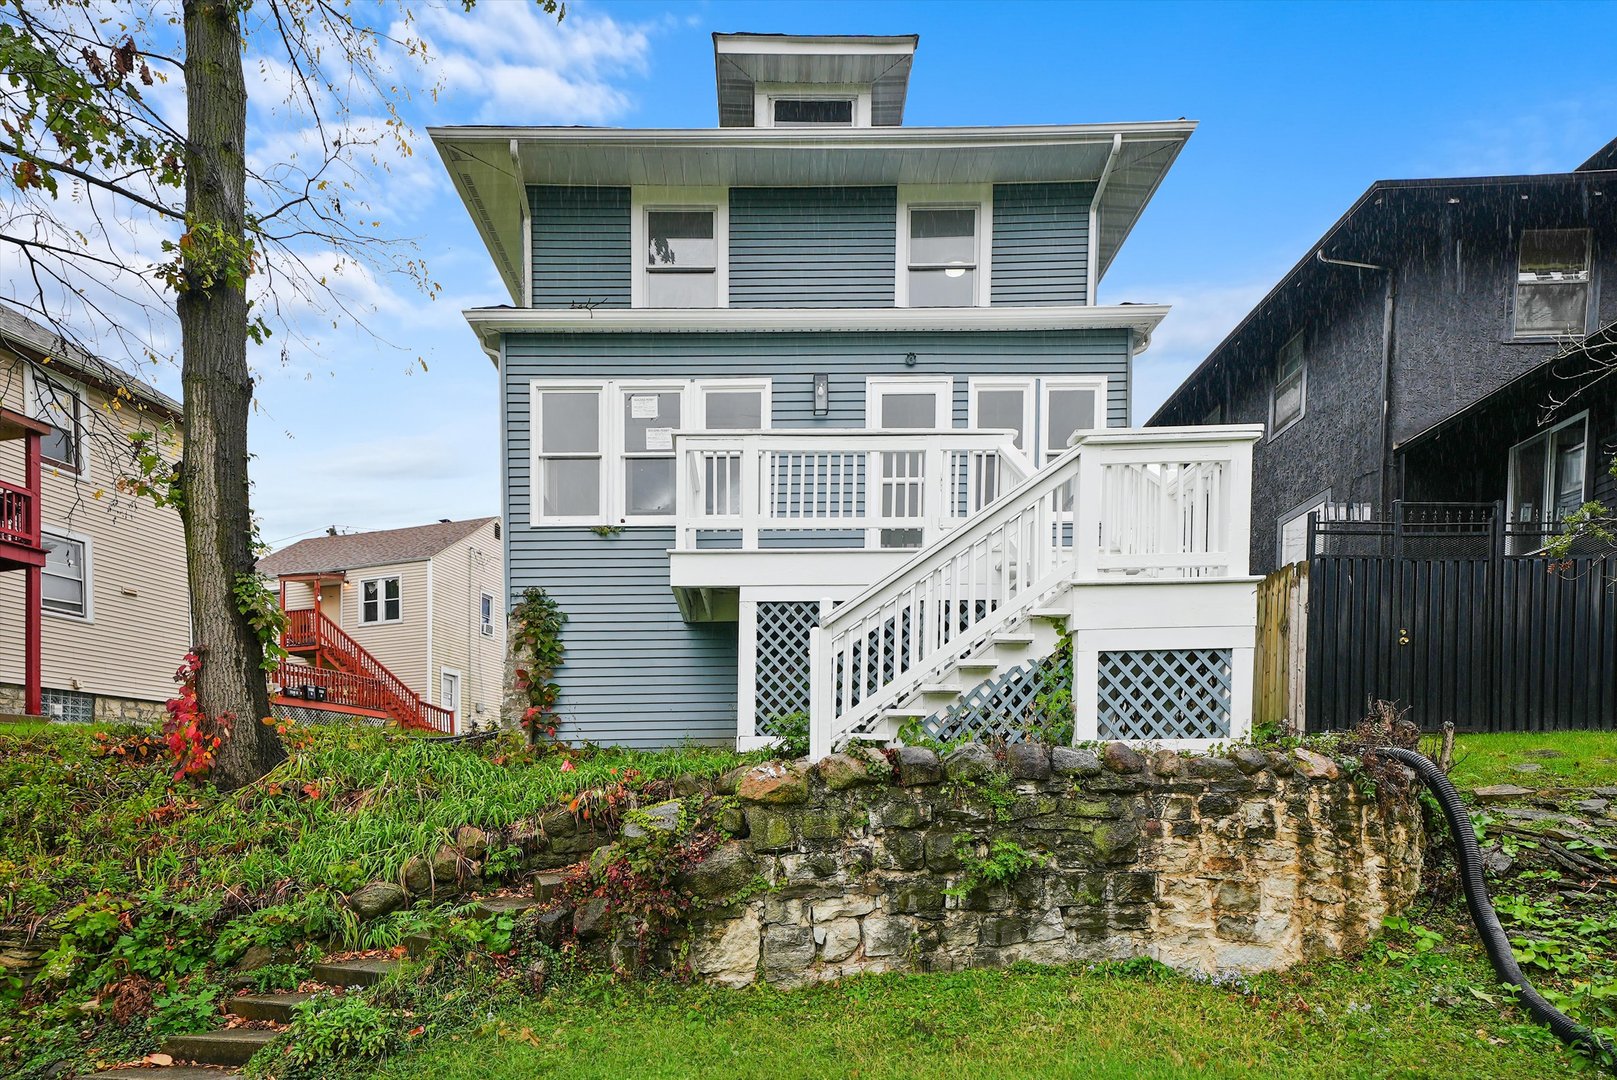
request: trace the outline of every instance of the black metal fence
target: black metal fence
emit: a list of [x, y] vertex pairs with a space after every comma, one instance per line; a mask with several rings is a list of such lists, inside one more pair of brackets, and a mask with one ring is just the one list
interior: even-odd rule
[[1306, 676], [1306, 723], [1312, 731], [1349, 726], [1364, 716], [1371, 700], [1388, 699], [1410, 708], [1410, 718], [1428, 730], [1450, 720], [1461, 730], [1617, 729], [1617, 555], [1584, 553], [1562, 561], [1537, 554], [1554, 527], [1510, 525], [1500, 505], [1405, 504], [1383, 521], [1321, 521], [1311, 525]]

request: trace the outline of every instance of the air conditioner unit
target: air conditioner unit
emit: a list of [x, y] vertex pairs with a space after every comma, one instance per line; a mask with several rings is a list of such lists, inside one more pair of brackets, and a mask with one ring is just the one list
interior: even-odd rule
[[482, 624], [480, 628], [482, 636], [490, 637], [494, 636], [494, 628], [492, 624]]

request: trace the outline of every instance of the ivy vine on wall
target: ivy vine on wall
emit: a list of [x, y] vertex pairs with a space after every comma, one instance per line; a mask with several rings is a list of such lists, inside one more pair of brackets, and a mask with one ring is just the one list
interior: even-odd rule
[[524, 693], [527, 703], [522, 715], [522, 723], [528, 734], [530, 743], [537, 743], [541, 734], [554, 738], [556, 734], [555, 705], [560, 689], [554, 679], [555, 669], [562, 661], [561, 631], [568, 618], [554, 598], [541, 588], [528, 588], [510, 615], [515, 631], [515, 680], [517, 689]]

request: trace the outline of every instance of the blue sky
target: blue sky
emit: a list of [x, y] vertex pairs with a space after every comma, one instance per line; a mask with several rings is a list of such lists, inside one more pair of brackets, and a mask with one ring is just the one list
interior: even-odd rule
[[487, 256], [423, 132], [427, 125], [477, 122], [697, 127], [715, 124], [711, 32], [919, 33], [906, 122], [941, 125], [1100, 122], [1192, 118], [1202, 124], [1100, 287], [1101, 302], [1156, 301], [1176, 305], [1137, 367], [1136, 418], [1141, 420], [1368, 185], [1378, 178], [1560, 171], [1572, 168], [1617, 133], [1617, 68], [1581, 60], [1579, 43], [1608, 40], [1617, 28], [1617, 8], [1595, 4], [1461, 5], [918, 3], [654, 3], [575, 0], [559, 29], [516, 0], [483, 0], [475, 13], [417, 8], [444, 86], [436, 101], [422, 96], [403, 111], [421, 138], [416, 156], [375, 177], [376, 201], [399, 235], [414, 237], [444, 292], [434, 301], [384, 281], [357, 283], [377, 336], [328, 327], [317, 348], [260, 354], [259, 410], [252, 427], [256, 505], [267, 541], [282, 542], [325, 527], [382, 528], [499, 512], [496, 375], [459, 316], [459, 309], [506, 299]]

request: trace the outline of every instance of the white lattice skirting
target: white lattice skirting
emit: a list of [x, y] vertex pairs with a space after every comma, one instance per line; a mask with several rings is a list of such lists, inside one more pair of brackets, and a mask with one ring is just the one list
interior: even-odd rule
[[790, 715], [809, 712], [811, 702], [809, 644], [810, 630], [818, 625], [820, 604], [816, 601], [766, 601], [757, 603], [756, 630], [756, 676], [755, 699], [756, 734], [763, 736], [776, 736], [775, 722]]
[[1195, 739], [1225, 739], [1231, 736], [1232, 652], [1229, 648], [1103, 651], [1098, 654], [1097, 720], [1100, 739], [1168, 741]]

